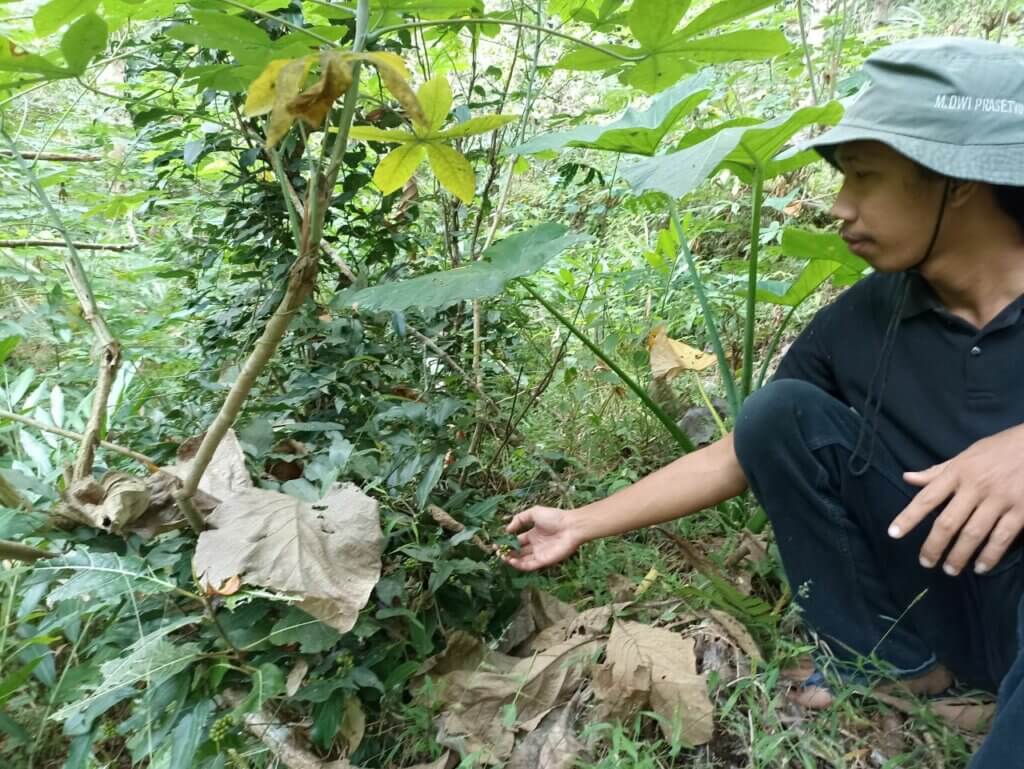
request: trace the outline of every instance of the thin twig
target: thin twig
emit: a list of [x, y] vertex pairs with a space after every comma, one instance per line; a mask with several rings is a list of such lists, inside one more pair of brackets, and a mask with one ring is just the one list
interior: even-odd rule
[[[84, 435], [73, 431], [46, 424], [30, 418], [0, 409], [0, 420], [5, 419], [22, 423], [42, 431], [51, 433], [80, 442], [84, 439]], [[130, 449], [102, 439], [98, 444], [103, 448], [133, 459], [151, 468], [159, 466], [156, 460]]]
[[[72, 162], [90, 163], [103, 161], [104, 157], [97, 155], [90, 155], [70, 154], [55, 152], [33, 152], [30, 150], [23, 154], [30, 157], [35, 161]], [[14, 156], [13, 152], [9, 150], [0, 149], [0, 157], [6, 157], [10, 158]]]
[[803, 8], [803, 4], [804, 0], [797, 0], [797, 7], [799, 26], [801, 38], [814, 104], [816, 105], [820, 103], [820, 95], [818, 89], [817, 82], [809, 45]]
[[[7, 248], [52, 247], [66, 248], [67, 242], [60, 240], [34, 239], [5, 239], [0, 241], [0, 247]], [[130, 243], [113, 243], [109, 244], [97, 243], [89, 243], [74, 241], [73, 245], [76, 250], [125, 252], [138, 248], [138, 244]]]

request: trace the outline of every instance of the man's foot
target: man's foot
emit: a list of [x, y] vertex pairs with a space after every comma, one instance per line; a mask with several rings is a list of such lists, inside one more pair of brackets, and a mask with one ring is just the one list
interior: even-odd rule
[[[905, 693], [930, 696], [939, 694], [947, 690], [953, 683], [953, 676], [944, 666], [939, 665], [920, 677], [881, 684], [876, 687], [876, 691], [887, 694], [896, 694]], [[834, 702], [834, 695], [826, 686], [807, 685], [795, 688], [787, 694], [789, 700], [806, 708], [820, 710], [829, 708]], [[802, 684], [810, 678], [816, 670], [813, 661], [808, 657], [800, 660], [797, 666], [781, 671], [782, 678]]]

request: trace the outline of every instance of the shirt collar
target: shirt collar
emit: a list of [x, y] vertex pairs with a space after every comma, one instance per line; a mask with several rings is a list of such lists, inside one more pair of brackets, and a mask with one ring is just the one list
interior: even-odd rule
[[901, 316], [901, 320], [909, 319], [930, 310], [942, 309], [943, 306], [928, 283], [915, 268], [906, 272], [906, 278], [909, 283], [907, 296]]

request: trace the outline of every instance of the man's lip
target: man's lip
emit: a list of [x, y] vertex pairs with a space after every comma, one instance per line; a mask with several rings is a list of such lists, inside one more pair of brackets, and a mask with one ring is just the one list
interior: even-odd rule
[[849, 238], [845, 237], [843, 238], [847, 245], [849, 250], [859, 255], [863, 255], [862, 253], [869, 245], [871, 241], [867, 238]]

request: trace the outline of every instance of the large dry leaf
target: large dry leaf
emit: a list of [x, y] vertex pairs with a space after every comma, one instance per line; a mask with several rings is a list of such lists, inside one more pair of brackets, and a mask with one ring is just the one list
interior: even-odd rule
[[324, 52], [321, 56], [321, 79], [289, 102], [288, 108], [292, 115], [300, 118], [311, 127], [318, 128], [322, 125], [334, 102], [347, 91], [353, 80], [352, 66], [336, 52]]
[[665, 378], [669, 380], [683, 371], [689, 370], [702, 371], [714, 365], [717, 361], [714, 355], [708, 354], [668, 337], [663, 326], [659, 326], [648, 338], [648, 345], [652, 374], [655, 379]]
[[[570, 605], [539, 589], [531, 587], [524, 590], [521, 595], [520, 607], [513, 616], [508, 627], [502, 637], [498, 651], [508, 652], [537, 634], [556, 625], [566, 625], [578, 616], [577, 611]], [[563, 633], [558, 641], [566, 640]]]
[[207, 519], [211, 527], [200, 535], [193, 561], [194, 572], [204, 584], [218, 587], [236, 575], [245, 582], [303, 598], [297, 606], [343, 634], [352, 628], [380, 575], [380, 554], [382, 539], [376, 502], [352, 485], [332, 489], [319, 503], [307, 503], [280, 493], [256, 489], [243, 490], [225, 499]]
[[596, 693], [622, 697], [627, 692], [632, 695], [643, 688], [645, 678], [650, 681], [650, 707], [661, 716], [660, 725], [667, 738], [674, 741], [680, 739], [691, 745], [699, 745], [710, 741], [713, 731], [713, 713], [704, 678], [697, 671], [693, 640], [684, 638], [670, 631], [630, 621], [616, 621], [607, 645], [605, 667], [608, 668], [601, 686], [595, 686]]
[[74, 482], [62, 496], [63, 503], [57, 511], [61, 517], [108, 532], [121, 533], [130, 527], [132, 523], [146, 512], [150, 499], [150, 492], [144, 479], [117, 471], [108, 471], [99, 482], [90, 477]]
[[572, 729], [572, 706], [565, 706], [548, 713], [537, 728], [517, 744], [511, 757], [504, 769], [573, 769], [584, 747]]
[[[438, 719], [439, 731], [438, 742], [463, 754], [478, 753], [478, 758], [487, 764], [498, 764], [508, 760], [514, 747], [516, 732], [532, 732], [551, 710], [566, 703], [581, 685], [584, 671], [601, 648], [600, 642], [591, 640], [569, 641], [527, 658], [516, 658], [497, 652], [480, 653], [480, 646], [471, 643], [464, 634], [455, 633], [449, 643], [449, 649], [431, 664], [434, 675], [447, 668], [451, 671], [436, 677], [435, 688], [447, 708]], [[473, 664], [450, 670], [459, 653], [466, 650], [473, 651], [466, 661]]]
[[[253, 488], [254, 484], [245, 464], [245, 456], [234, 430], [228, 430], [218, 445], [211, 460], [200, 479], [198, 486], [199, 491], [209, 495], [220, 503], [236, 492]], [[162, 470], [184, 481], [191, 471], [196, 453], [204, 436], [200, 435], [186, 441], [180, 448], [174, 465], [162, 468]]]

